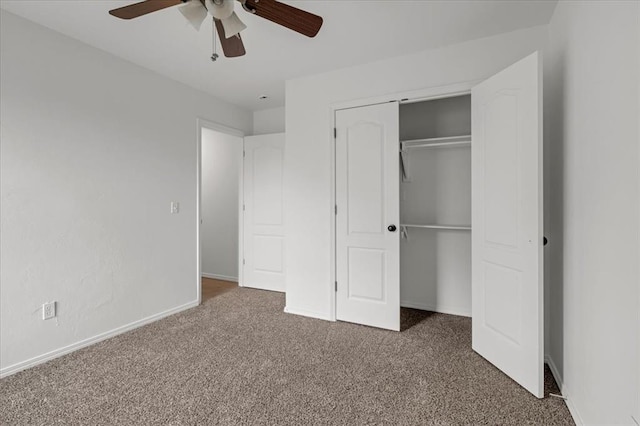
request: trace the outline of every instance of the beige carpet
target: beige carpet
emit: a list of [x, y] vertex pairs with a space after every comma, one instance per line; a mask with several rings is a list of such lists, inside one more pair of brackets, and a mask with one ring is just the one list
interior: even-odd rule
[[[332, 323], [283, 313], [284, 296], [274, 293], [238, 288], [207, 301], [204, 305], [90, 347], [0, 381], [0, 424], [14, 425], [41, 424], [131, 425], [148, 424], [375, 425], [480, 425], [553, 425], [574, 424], [563, 401], [553, 398], [538, 401], [470, 349], [470, 319], [411, 310], [403, 310], [403, 332], [397, 333], [344, 323]], [[549, 378], [546, 392], [558, 390]]]

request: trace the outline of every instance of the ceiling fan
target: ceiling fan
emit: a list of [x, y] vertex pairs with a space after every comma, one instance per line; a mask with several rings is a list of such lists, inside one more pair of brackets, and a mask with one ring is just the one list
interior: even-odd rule
[[314, 37], [320, 29], [324, 18], [275, 0], [147, 0], [108, 11], [110, 15], [123, 19], [131, 19], [173, 6], [184, 4], [179, 9], [197, 31], [208, 15], [212, 16], [215, 23], [215, 29], [218, 34], [225, 57], [238, 57], [246, 53], [240, 34], [246, 27], [234, 11], [234, 6], [236, 1], [240, 2], [244, 10], [309, 37]]

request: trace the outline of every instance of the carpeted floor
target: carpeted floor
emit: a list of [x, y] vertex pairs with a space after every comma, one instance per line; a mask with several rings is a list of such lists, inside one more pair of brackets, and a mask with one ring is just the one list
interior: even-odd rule
[[[0, 424], [15, 425], [39, 424], [134, 425], [158, 424], [363, 425], [477, 425], [556, 425], [573, 424], [564, 402], [555, 398], [536, 399], [470, 349], [470, 319], [403, 309], [403, 331], [398, 333], [345, 323], [332, 323], [283, 313], [284, 295], [238, 288], [207, 301], [201, 306], [92, 346], [0, 381]], [[558, 392], [548, 373], [547, 391]]]

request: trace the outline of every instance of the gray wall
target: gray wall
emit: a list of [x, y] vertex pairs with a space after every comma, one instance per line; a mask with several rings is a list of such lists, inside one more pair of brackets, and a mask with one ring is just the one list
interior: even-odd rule
[[253, 125], [254, 135], [277, 133], [283, 133], [285, 130], [285, 107], [277, 107], [255, 111], [253, 116], [254, 118]]
[[[130, 327], [197, 303], [198, 276], [196, 258], [197, 116], [251, 133], [252, 114], [2, 10], [0, 28], [1, 145], [0, 150], [0, 250], [0, 371], [3, 375]], [[58, 301], [58, 319], [42, 321], [40, 307], [46, 301]], [[170, 201], [180, 202], [180, 214], [170, 214]]]
[[545, 178], [547, 197], [545, 223], [550, 242], [545, 250], [550, 316], [550, 358], [564, 386], [564, 391], [574, 415], [587, 424], [634, 424], [630, 415], [638, 416], [639, 339], [640, 335], [639, 304], [640, 213], [639, 160], [639, 92], [640, 66], [639, 2], [560, 1], [549, 25], [549, 41], [546, 53], [545, 96], [547, 172]]

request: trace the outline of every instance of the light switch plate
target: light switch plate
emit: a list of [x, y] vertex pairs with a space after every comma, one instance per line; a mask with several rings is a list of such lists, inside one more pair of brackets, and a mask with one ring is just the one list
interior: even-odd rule
[[179, 202], [172, 201], [171, 204], [171, 214], [175, 214], [179, 213]]

